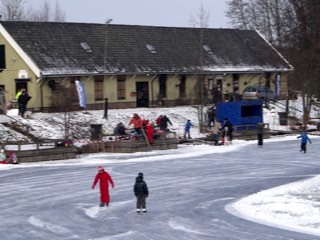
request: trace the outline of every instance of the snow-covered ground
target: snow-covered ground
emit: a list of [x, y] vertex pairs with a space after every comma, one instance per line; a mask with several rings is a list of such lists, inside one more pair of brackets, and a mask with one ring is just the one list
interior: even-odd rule
[[[193, 138], [203, 137], [204, 135], [199, 133], [199, 129], [197, 107], [180, 106], [172, 108], [150, 108], [128, 109], [110, 109], [108, 112], [108, 119], [103, 118], [105, 112], [101, 111], [85, 111], [72, 112], [68, 115], [61, 113], [30, 113], [30, 119], [24, 119], [17, 116], [17, 110], [11, 110], [8, 112], [9, 118], [0, 114], [0, 122], [14, 122], [23, 129], [27, 129], [34, 136], [43, 139], [63, 139], [67, 133], [74, 139], [82, 139], [80, 140], [90, 139], [90, 124], [102, 124], [104, 134], [112, 134], [117, 123], [122, 122], [128, 127], [129, 121], [133, 114], [137, 113], [143, 118], [154, 122], [159, 115], [167, 115], [172, 122], [173, 126], [168, 125], [170, 129], [177, 132], [178, 136], [182, 137], [185, 122], [190, 119], [194, 126], [191, 130], [191, 134]], [[284, 111], [285, 102], [281, 101], [275, 105], [271, 104], [269, 109], [264, 109], [264, 123], [269, 124], [270, 130], [289, 130], [291, 126], [283, 126], [279, 125], [279, 113]], [[30, 141], [30, 138], [10, 129], [0, 124], [0, 130], [3, 134], [0, 135], [0, 141], [22, 141], [20, 140]], [[291, 116], [302, 119], [301, 105], [301, 99], [290, 101], [291, 111]], [[313, 118], [318, 117], [320, 112], [319, 108], [312, 108], [310, 115]], [[316, 126], [309, 126], [310, 129]]]
[[[116, 154], [106, 153], [82, 155], [75, 159], [47, 162], [0, 166], [0, 213], [1, 217], [0, 232], [0, 239], [31, 239], [35, 240], [46, 239], [93, 239], [97, 240], [130, 239], [137, 240], [145, 239], [160, 240], [164, 239], [191, 240], [221, 239], [226, 240], [306, 240], [320, 239], [320, 202], [319, 189], [320, 185], [318, 153], [319, 137], [312, 136], [313, 144], [308, 146], [307, 154], [299, 153], [299, 140], [294, 136], [266, 139], [263, 148], [258, 148], [255, 141], [245, 141], [235, 140], [233, 145], [221, 146], [197, 145], [181, 145], [178, 149], [129, 154]], [[91, 190], [91, 184], [100, 164], [112, 175], [116, 187], [111, 190], [111, 203], [109, 208], [99, 208], [99, 194], [97, 189]], [[133, 183], [138, 172], [144, 173], [150, 192], [147, 202], [148, 215], [138, 217], [135, 212], [135, 198], [133, 194]]]
[[[299, 141], [295, 135], [265, 139], [263, 148], [257, 148], [256, 141], [246, 141], [234, 140], [233, 145], [223, 146], [195, 145], [181, 145], [178, 149], [128, 154], [115, 154], [107, 153], [83, 155], [71, 160], [35, 163], [25, 163], [17, 165], [0, 165], [0, 213], [2, 220], [0, 227], [0, 239], [130, 239], [149, 240], [172, 239], [238, 239], [247, 240], [320, 239], [320, 183], [318, 153], [320, 138], [311, 135], [312, 145], [308, 145], [308, 154], [299, 153]], [[193, 137], [199, 137], [196, 109], [191, 107], [172, 108], [109, 110], [108, 119], [102, 119], [103, 111], [77, 112], [72, 115], [71, 122], [94, 123], [101, 123], [105, 132], [112, 132], [115, 124], [122, 120], [126, 125], [133, 113], [137, 112], [146, 119], [154, 120], [160, 114], [168, 115], [173, 124], [172, 128], [182, 135], [183, 123], [189, 118], [195, 125], [191, 133]], [[32, 128], [33, 133], [46, 138], [63, 138], [63, 114], [46, 114], [38, 113], [32, 115], [31, 119], [18, 119]], [[90, 189], [98, 165], [103, 165], [111, 174], [116, 184], [116, 188], [111, 190], [111, 206], [107, 209], [99, 209], [98, 204], [98, 191]], [[147, 201], [149, 213], [145, 218], [137, 219], [135, 215], [135, 201], [132, 191], [133, 181], [137, 173], [143, 171], [150, 189], [150, 196]], [[15, 139], [22, 137], [1, 125], [1, 139]], [[277, 118], [272, 112], [265, 111], [264, 122], [273, 121], [276, 128], [284, 127], [276, 124]], [[307, 233], [312, 235], [299, 234], [295, 232]], [[258, 226], [250, 221], [262, 224]], [[290, 231], [278, 230], [282, 228]]]

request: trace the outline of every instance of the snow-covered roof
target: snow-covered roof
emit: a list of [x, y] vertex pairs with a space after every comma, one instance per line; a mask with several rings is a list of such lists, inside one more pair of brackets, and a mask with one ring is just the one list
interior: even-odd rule
[[[258, 32], [251, 30], [195, 28], [140, 26], [132, 25], [126, 25], [74, 23], [38, 22], [5, 22], [1, 22], [0, 33], [7, 32], [6, 36], [16, 43], [22, 51], [39, 69], [43, 76], [102, 74], [160, 74], [181, 73], [185, 74], [227, 72], [280, 72], [291, 71], [292, 67]], [[154, 51], [149, 51], [151, 46]]]

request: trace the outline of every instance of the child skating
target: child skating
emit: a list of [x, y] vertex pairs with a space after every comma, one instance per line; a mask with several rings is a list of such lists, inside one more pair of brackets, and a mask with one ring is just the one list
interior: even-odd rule
[[191, 122], [191, 120], [187, 120], [186, 124], [185, 122], [184, 134], [184, 138], [185, 140], [187, 136], [189, 140], [190, 138], [191, 140], [190, 129], [193, 125]]
[[296, 137], [299, 138], [301, 138], [300, 151], [301, 152], [303, 151], [305, 154], [307, 150], [307, 146], [306, 146], [308, 142], [311, 144], [312, 144], [311, 139], [310, 139], [305, 131], [302, 131], [300, 135], [301, 136]]
[[137, 214], [140, 214], [142, 209], [142, 213], [146, 214], [147, 213], [146, 206], [146, 198], [148, 197], [149, 193], [148, 188], [146, 183], [143, 179], [143, 173], [139, 173], [137, 177], [136, 176], [136, 181], [134, 185], [134, 193], [136, 197], [136, 210]]

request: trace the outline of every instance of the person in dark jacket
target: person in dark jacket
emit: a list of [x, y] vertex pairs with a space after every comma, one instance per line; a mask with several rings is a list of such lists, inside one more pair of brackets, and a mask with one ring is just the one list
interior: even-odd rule
[[227, 136], [230, 143], [232, 142], [233, 138], [233, 124], [227, 119], [229, 118], [224, 118], [224, 121], [222, 126], [220, 130], [222, 130], [223, 145], [224, 143], [225, 136]]
[[299, 138], [301, 138], [300, 152], [304, 151], [302, 152], [306, 153], [307, 149], [306, 144], [307, 146], [308, 141], [311, 144], [312, 143], [310, 138], [308, 136], [306, 132], [304, 131], [302, 131], [300, 135], [301, 136], [296, 137]]
[[262, 147], [263, 143], [263, 138], [264, 128], [264, 124], [260, 122], [257, 124], [257, 132], [258, 146], [261, 147]]
[[114, 130], [114, 135], [119, 136], [126, 135], [126, 129], [123, 123], [121, 122], [119, 122]]
[[160, 130], [165, 131], [169, 130], [168, 129], [168, 122], [172, 127], [172, 124], [169, 118], [165, 115], [163, 115], [160, 120]]
[[27, 109], [27, 105], [29, 101], [31, 98], [27, 92], [26, 90], [23, 90], [21, 94], [19, 95], [18, 99], [19, 111], [19, 115], [20, 113], [21, 117], [24, 117], [24, 115]]
[[136, 210], [137, 214], [140, 214], [142, 208], [142, 212], [145, 214], [147, 213], [146, 206], [146, 198], [148, 197], [149, 193], [149, 191], [146, 183], [143, 178], [143, 173], [139, 173], [136, 179], [133, 190], [137, 200], [136, 205]]

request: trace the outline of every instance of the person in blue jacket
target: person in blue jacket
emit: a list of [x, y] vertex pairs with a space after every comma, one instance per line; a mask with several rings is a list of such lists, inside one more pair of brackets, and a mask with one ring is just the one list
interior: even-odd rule
[[190, 139], [191, 139], [190, 133], [190, 129], [193, 125], [191, 122], [191, 120], [187, 120], [186, 124], [185, 122], [184, 134], [184, 138], [186, 138], [187, 135], [189, 140]]
[[305, 131], [302, 131], [300, 135], [301, 136], [296, 137], [299, 138], [301, 138], [300, 152], [304, 151], [302, 152], [306, 153], [307, 149], [306, 144], [307, 146], [308, 141], [311, 145], [312, 144], [311, 139], [310, 139]]

